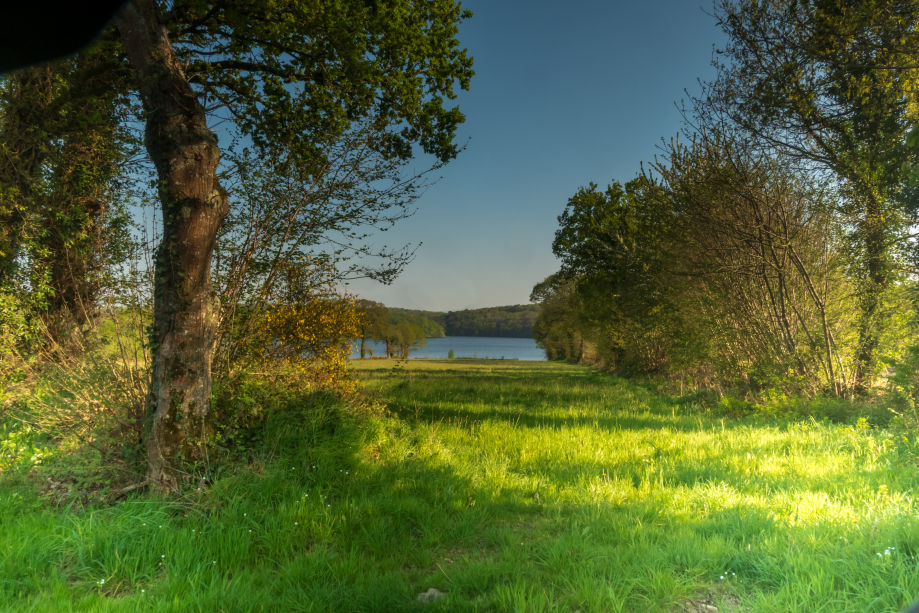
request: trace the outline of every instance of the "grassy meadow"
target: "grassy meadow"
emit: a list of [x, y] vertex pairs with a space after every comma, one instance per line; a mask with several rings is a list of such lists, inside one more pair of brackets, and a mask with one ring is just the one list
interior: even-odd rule
[[[180, 499], [164, 500], [138, 495], [111, 505], [82, 506], [61, 497], [54, 506], [34, 470], [7, 464], [0, 483], [0, 609], [12, 611], [385, 611], [629, 612], [636, 611], [897, 612], [919, 593], [919, 509], [912, 492], [919, 484], [916, 440], [867, 425], [718, 418], [690, 398], [668, 398], [587, 368], [565, 364], [488, 360], [354, 360], [352, 366], [368, 395], [390, 411], [354, 412], [339, 400], [323, 396], [292, 397], [261, 426], [256, 448], [232, 469], [214, 470]], [[416, 597], [432, 587], [446, 595], [425, 605]]]

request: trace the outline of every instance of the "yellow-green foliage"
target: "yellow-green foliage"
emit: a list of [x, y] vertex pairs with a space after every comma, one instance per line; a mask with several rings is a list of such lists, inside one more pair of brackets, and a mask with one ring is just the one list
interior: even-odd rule
[[342, 390], [349, 389], [350, 381], [347, 375], [347, 360], [351, 349], [349, 340], [360, 336], [361, 313], [355, 308], [355, 297], [335, 290], [329, 268], [320, 263], [309, 262], [305, 264], [289, 264], [281, 267], [282, 283], [276, 288], [264, 289], [258, 306], [247, 323], [248, 333], [233, 355], [236, 365], [243, 369], [254, 363], [269, 369], [271, 362], [282, 362], [304, 373], [310, 373], [319, 384]]

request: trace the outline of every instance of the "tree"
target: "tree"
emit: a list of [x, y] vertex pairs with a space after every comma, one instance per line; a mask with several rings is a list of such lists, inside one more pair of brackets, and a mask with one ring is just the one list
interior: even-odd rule
[[117, 181], [124, 172], [125, 162], [131, 152], [133, 142], [126, 125], [128, 87], [124, 62], [118, 57], [119, 43], [109, 34], [93, 49], [50, 65], [25, 69], [0, 81], [0, 214], [4, 228], [0, 242], [0, 284], [26, 286], [53, 334], [59, 337], [71, 322], [82, 325], [95, 313], [106, 268], [124, 255], [126, 215], [117, 195]]
[[849, 337], [850, 318], [843, 299], [852, 290], [843, 262], [833, 190], [827, 183], [815, 183], [780, 154], [769, 155], [733, 132], [698, 132], [689, 147], [673, 140], [653, 166], [658, 178], [646, 175], [624, 185], [614, 183], [602, 192], [594, 185], [578, 190], [561, 216], [552, 251], [561, 259], [561, 272], [535, 287], [531, 298], [543, 305], [534, 333], [550, 357], [583, 360], [582, 338], [598, 344], [598, 353], [610, 366], [647, 372], [702, 371], [729, 386], [743, 385], [753, 390], [762, 383], [789, 375], [799, 391], [840, 393], [851, 388], [854, 355]]
[[0, 128], [0, 278], [6, 284], [17, 276], [17, 260], [21, 254], [28, 230], [29, 204], [37, 178], [48, 154], [48, 147], [44, 134], [51, 130], [51, 118], [46, 109], [52, 102], [54, 95], [54, 85], [50, 66], [21, 71], [4, 79], [2, 88], [3, 122]]
[[855, 379], [858, 389], [867, 389], [873, 379], [879, 340], [885, 323], [881, 306], [896, 269], [896, 247], [903, 244], [905, 197], [902, 169], [913, 158], [905, 137], [911, 121], [915, 62], [904, 62], [904, 50], [916, 51], [916, 24], [919, 19], [919, 4], [894, 0], [812, 0], [798, 3], [785, 0], [720, 0], [715, 13], [729, 40], [722, 53], [727, 62], [715, 61], [720, 75], [695, 102], [698, 121], [711, 125], [728, 120], [762, 144], [818, 172], [831, 172], [840, 190], [839, 211], [849, 216], [851, 252], [855, 254], [853, 270], [859, 280], [856, 290], [860, 309], [859, 356]]
[[392, 345], [398, 355], [404, 359], [408, 358], [411, 352], [426, 347], [427, 340], [422, 329], [406, 320], [394, 326], [391, 326], [389, 336]]
[[448, 352], [448, 359], [454, 359], [455, 357], [455, 353], [453, 348], [451, 348]]
[[360, 318], [359, 329], [361, 341], [360, 358], [365, 358], [367, 338], [375, 339], [384, 337], [383, 328], [388, 320], [389, 313], [385, 306], [380, 303], [364, 299], [359, 299], [356, 303], [356, 308]]
[[210, 277], [212, 256], [220, 227], [229, 209], [229, 200], [220, 178], [220, 149], [208, 122], [208, 113], [219, 111], [258, 147], [281, 141], [292, 155], [321, 168], [325, 162], [322, 143], [329, 134], [344, 134], [364, 120], [374, 127], [373, 149], [394, 159], [411, 159], [414, 145], [445, 162], [456, 156], [455, 129], [465, 119], [457, 108], [444, 108], [444, 98], [453, 99], [455, 80], [465, 90], [472, 76], [471, 61], [455, 39], [459, 22], [471, 15], [452, 0], [399, 1], [385, 4], [348, 0], [344, 2], [234, 3], [200, 0], [180, 0], [167, 5], [150, 0], [131, 0], [116, 19], [145, 112], [145, 145], [156, 169], [163, 217], [163, 240], [157, 252], [152, 345], [154, 349], [151, 391], [152, 424], [147, 443], [150, 480], [157, 489], [176, 489], [182, 459], [199, 455], [211, 432], [211, 365], [218, 328], [218, 305]]
[[31, 258], [35, 267], [46, 271], [53, 294], [48, 304], [53, 325], [66, 329], [69, 320], [78, 323], [86, 322], [95, 315], [103, 288], [107, 268], [123, 260], [128, 222], [123, 200], [119, 193], [119, 182], [127, 171], [127, 161], [134, 151], [134, 139], [126, 125], [130, 107], [128, 103], [127, 66], [119, 59], [120, 45], [110, 35], [94, 48], [53, 66], [61, 84], [55, 111], [54, 132], [47, 135], [52, 145], [40, 196], [36, 194], [36, 221], [40, 228]]
[[533, 329], [533, 336], [538, 346], [544, 350], [549, 360], [561, 359], [574, 361], [578, 359], [582, 339], [578, 323], [579, 306], [576, 293], [576, 281], [572, 279], [565, 280], [559, 275], [552, 275], [535, 286], [530, 297], [531, 301], [538, 303], [541, 307]]

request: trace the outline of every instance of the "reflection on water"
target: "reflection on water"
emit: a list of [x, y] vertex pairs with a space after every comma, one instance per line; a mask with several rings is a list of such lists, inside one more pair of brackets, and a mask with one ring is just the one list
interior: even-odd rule
[[[498, 358], [536, 361], [547, 360], [544, 351], [537, 347], [535, 340], [526, 338], [472, 337], [450, 336], [443, 338], [428, 338], [426, 347], [412, 353], [412, 357], [447, 358], [449, 350], [453, 349], [456, 357]], [[385, 343], [375, 343], [368, 341], [366, 346], [373, 351], [373, 355], [382, 357], [385, 353]], [[360, 358], [360, 341], [356, 341], [351, 358]]]

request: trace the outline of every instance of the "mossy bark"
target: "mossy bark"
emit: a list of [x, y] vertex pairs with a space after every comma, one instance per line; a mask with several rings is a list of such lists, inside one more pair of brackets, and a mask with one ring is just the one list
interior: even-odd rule
[[148, 478], [156, 490], [176, 490], [186, 462], [198, 456], [210, 436], [211, 365], [218, 322], [218, 302], [211, 285], [210, 269], [218, 228], [228, 211], [228, 199], [216, 176], [220, 155], [216, 139], [207, 127], [204, 110], [187, 81], [159, 17], [156, 0], [131, 0], [115, 20], [135, 75], [146, 117], [145, 144], [158, 173], [160, 199], [163, 213], [163, 238], [156, 255], [154, 320], [151, 327], [153, 357], [147, 449]]

